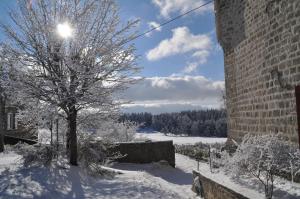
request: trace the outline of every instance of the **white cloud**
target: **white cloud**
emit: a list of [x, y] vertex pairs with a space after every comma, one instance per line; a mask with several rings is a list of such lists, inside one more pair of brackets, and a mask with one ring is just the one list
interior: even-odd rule
[[[152, 0], [152, 3], [160, 9], [160, 15], [164, 17], [165, 18], [170, 18], [170, 15], [176, 13], [180, 12], [178, 13], [182, 14], [188, 11], [200, 6], [204, 4], [206, 2], [203, 0]], [[194, 13], [199, 14], [209, 11], [212, 11], [213, 9], [213, 4], [208, 4], [208, 5], [201, 8], [195, 11]]]
[[213, 81], [208, 79], [203, 76], [171, 76], [167, 77], [156, 77], [146, 78], [142, 81], [128, 89], [125, 94], [125, 99], [133, 102], [133, 104], [124, 105], [128, 111], [136, 112], [145, 111], [149, 111], [154, 113], [159, 112], [167, 112], [208, 108], [217, 108], [221, 106], [221, 93], [224, 88], [224, 81]]
[[198, 63], [194, 62], [193, 63], [189, 63], [183, 70], [184, 75], [185, 74], [189, 74], [195, 71], [196, 71], [197, 67], [198, 67]]
[[164, 79], [160, 78], [156, 78], [158, 77], [154, 78], [153, 77], [151, 84], [152, 87], [156, 88], [160, 88], [167, 89], [171, 87], [170, 83]]
[[210, 52], [207, 50], [201, 50], [194, 52], [192, 56], [192, 57], [196, 58], [199, 64], [203, 64], [207, 62], [208, 56], [209, 58]]
[[[163, 29], [160, 27], [160, 24], [154, 21], [150, 21], [152, 22], [148, 22], [148, 28], [150, 29], [157, 28], [154, 30], [159, 32]], [[153, 31], [148, 33], [145, 35], [148, 37], [150, 37]]]
[[185, 53], [193, 51], [208, 51], [212, 46], [212, 41], [208, 34], [202, 34], [196, 35], [192, 34], [188, 28], [189, 27], [179, 27], [177, 28], [172, 30], [173, 34], [171, 38], [169, 39], [162, 40], [158, 45], [158, 46], [151, 50], [147, 52], [147, 59], [151, 61], [158, 60], [162, 58], [167, 57], [173, 55]]

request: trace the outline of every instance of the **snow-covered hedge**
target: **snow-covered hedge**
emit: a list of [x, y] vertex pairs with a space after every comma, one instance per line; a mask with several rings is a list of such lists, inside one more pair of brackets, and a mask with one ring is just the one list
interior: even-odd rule
[[224, 146], [224, 144], [217, 143], [211, 144], [207, 144], [199, 142], [193, 145], [175, 145], [175, 152], [180, 154], [188, 156], [196, 160], [201, 161], [208, 161], [210, 156], [210, 148], [213, 149], [217, 149], [217, 151], [220, 151]]
[[[111, 143], [104, 141], [96, 141], [92, 136], [84, 135], [80, 135], [80, 138], [78, 142], [78, 158], [79, 166], [88, 173], [92, 175], [111, 176], [116, 173], [103, 167], [115, 159], [121, 157], [121, 156], [118, 152], [112, 153], [111, 147], [116, 146]], [[25, 167], [36, 166], [48, 166], [52, 165], [51, 163], [57, 164], [61, 164], [65, 162], [67, 155], [60, 144], [58, 151], [55, 144], [54, 146], [47, 144], [39, 144], [31, 145], [24, 143], [19, 143], [13, 146], [9, 146], [7, 149], [13, 151], [22, 156], [23, 163]]]

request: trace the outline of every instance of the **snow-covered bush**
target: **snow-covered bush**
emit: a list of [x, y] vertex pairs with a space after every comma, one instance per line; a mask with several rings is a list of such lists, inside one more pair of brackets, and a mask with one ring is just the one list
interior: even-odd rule
[[175, 152], [180, 154], [188, 156], [198, 161], [208, 161], [209, 153], [209, 145], [205, 144], [200, 142], [194, 145], [175, 145]]
[[252, 176], [256, 178], [264, 185], [266, 198], [270, 199], [273, 195], [273, 185], [276, 175], [280, 174], [280, 172], [290, 172], [292, 176], [293, 176], [300, 171], [300, 156], [299, 150], [295, 147], [288, 141], [279, 135], [270, 134], [268, 135], [246, 135], [243, 139], [241, 143], [238, 147], [235, 153], [232, 157], [226, 155], [225, 162], [225, 166], [230, 170], [237, 174], [244, 174]]
[[121, 156], [119, 153], [112, 153], [111, 149], [115, 146], [111, 143], [103, 140], [99, 141], [95, 140], [93, 136], [82, 134], [81, 135], [80, 133], [78, 146], [79, 146], [78, 154], [78, 158], [80, 166], [90, 174], [105, 175], [113, 175], [113, 172], [106, 170], [108, 169], [103, 169], [102, 165], [106, 165], [111, 161]]
[[135, 136], [136, 131], [137, 133], [137, 128], [138, 128], [135, 123], [130, 122], [126, 122], [120, 123], [114, 121], [110, 121], [108, 122], [104, 122], [100, 128], [100, 129], [97, 130], [97, 133], [103, 140], [111, 142], [129, 142], [133, 140], [134, 140]]
[[15, 152], [23, 156], [23, 163], [25, 167], [32, 166], [37, 166], [41, 165], [45, 166], [49, 166], [54, 158], [58, 155], [56, 150], [53, 146], [49, 145], [36, 144], [34, 145], [29, 145], [25, 143], [19, 143], [12, 147], [12, 148]]
[[[215, 150], [216, 151], [220, 151], [224, 144], [217, 143], [213, 144], [207, 144], [200, 142], [197, 143], [193, 145], [175, 145], [175, 152], [180, 154], [185, 155], [197, 160], [198, 161], [208, 161], [209, 159], [210, 153], [209, 155], [210, 148]], [[218, 156], [217, 154], [214, 155]]]

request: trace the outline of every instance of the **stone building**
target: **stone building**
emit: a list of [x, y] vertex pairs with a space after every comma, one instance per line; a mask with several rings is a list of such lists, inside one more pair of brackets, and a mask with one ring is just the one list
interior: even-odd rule
[[294, 144], [299, 144], [300, 138], [300, 37], [300, 0], [215, 0], [216, 22], [218, 40], [224, 51], [225, 73], [226, 93], [228, 116], [228, 137], [239, 141], [246, 133], [260, 134], [281, 132], [289, 138]]
[[15, 106], [6, 106], [5, 109], [5, 122], [6, 124], [4, 125], [5, 129], [4, 133], [5, 135], [6, 136], [22, 138], [27, 139], [31, 139], [36, 140], [37, 138], [36, 126], [32, 126], [31, 127], [25, 126], [19, 121], [18, 120], [18, 111], [19, 109]]

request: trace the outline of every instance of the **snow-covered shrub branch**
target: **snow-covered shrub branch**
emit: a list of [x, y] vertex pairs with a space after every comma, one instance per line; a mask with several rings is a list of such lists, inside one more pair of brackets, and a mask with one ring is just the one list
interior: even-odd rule
[[239, 174], [244, 174], [249, 175], [256, 178], [264, 185], [266, 198], [270, 199], [273, 196], [274, 182], [276, 175], [280, 175], [281, 172], [289, 172], [293, 178], [300, 170], [300, 156], [299, 150], [288, 141], [279, 135], [271, 134], [266, 135], [246, 135], [241, 142], [232, 157], [228, 156], [224, 159], [229, 158], [223, 162], [225, 162], [225, 166], [234, 173]]
[[33, 145], [29, 145], [25, 143], [18, 143], [18, 144], [12, 147], [12, 150], [23, 156], [23, 163], [25, 167], [38, 165], [38, 166], [42, 165], [47, 166], [51, 164], [52, 160], [56, 157], [57, 157], [58, 153], [54, 147], [50, 145], [43, 145], [39, 144]]
[[101, 126], [97, 131], [97, 135], [103, 139], [104, 140], [111, 142], [129, 142], [133, 140], [134, 140], [137, 129], [138, 128], [136, 124], [132, 122], [124, 122], [120, 123], [113, 121], [106, 121], [108, 122], [103, 122]]
[[104, 175], [109, 175], [114, 174], [101, 167], [104, 165], [106, 165], [112, 161], [122, 156], [118, 153], [114, 153], [113, 154], [112, 149], [115, 145], [109, 142], [101, 140], [96, 140], [94, 136], [92, 136], [84, 134], [80, 134], [79, 137], [79, 154], [78, 158], [80, 166], [84, 169], [89, 173], [91, 174]]

